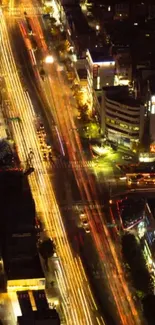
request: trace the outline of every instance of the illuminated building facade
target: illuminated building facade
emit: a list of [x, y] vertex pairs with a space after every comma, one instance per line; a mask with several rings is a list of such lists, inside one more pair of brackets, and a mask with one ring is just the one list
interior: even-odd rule
[[109, 139], [113, 141], [117, 141], [118, 143], [123, 144], [129, 147], [132, 147], [133, 142], [137, 142], [140, 140], [143, 133], [144, 121], [144, 108], [140, 102], [129, 96], [129, 92], [128, 87], [124, 86], [117, 86], [115, 87], [104, 87], [102, 92], [101, 113], [101, 129], [103, 134], [106, 134]]
[[88, 49], [90, 45], [90, 43], [93, 47], [96, 41], [96, 31], [95, 31], [90, 27], [86, 18], [81, 9], [80, 5], [78, 5], [64, 4], [63, 7], [65, 12], [67, 23], [67, 31], [70, 36], [72, 40], [72, 44], [74, 44], [74, 50], [78, 57], [82, 58], [85, 54], [87, 47]]
[[[95, 51], [87, 50], [86, 55], [87, 60], [89, 64], [89, 67], [91, 76], [93, 83], [93, 88], [96, 90], [100, 90], [105, 86], [113, 86], [114, 84], [115, 66], [115, 62], [113, 58], [109, 55], [107, 54], [106, 56], [104, 53], [104, 49], [100, 49], [98, 52], [97, 50]], [[107, 50], [105, 51], [106, 53], [107, 51]]]

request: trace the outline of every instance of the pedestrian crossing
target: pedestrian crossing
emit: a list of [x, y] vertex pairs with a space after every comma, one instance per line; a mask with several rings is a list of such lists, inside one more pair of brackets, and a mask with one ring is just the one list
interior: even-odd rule
[[96, 166], [94, 162], [90, 160], [91, 161], [72, 161], [66, 162], [62, 160], [59, 160], [57, 161], [52, 160], [50, 161], [45, 162], [50, 165], [53, 169], [76, 169], [89, 168], [87, 167], [92, 168], [94, 168]]

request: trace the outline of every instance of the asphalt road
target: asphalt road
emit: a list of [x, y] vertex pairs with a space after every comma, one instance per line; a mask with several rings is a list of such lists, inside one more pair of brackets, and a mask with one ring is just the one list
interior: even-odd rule
[[[79, 251], [84, 261], [84, 266], [91, 282], [91, 286], [95, 292], [101, 312], [106, 320], [108, 316], [104, 314], [109, 310], [113, 312], [113, 317], [115, 324], [140, 324], [139, 319], [125, 282], [123, 273], [115, 251], [114, 245], [106, 226], [106, 218], [100, 206], [96, 206], [100, 201], [99, 193], [100, 189], [96, 188], [95, 180], [85, 166], [73, 168], [74, 176], [72, 172], [66, 172], [64, 177], [64, 167], [54, 168], [54, 173], [52, 168], [46, 166], [49, 176], [54, 182], [55, 192], [59, 202], [60, 210], [65, 201], [67, 206], [71, 207], [70, 213], [64, 211], [63, 215], [68, 235], [69, 240], [73, 245], [74, 255], [78, 249], [78, 242], [74, 248], [76, 240], [84, 240], [84, 245], [80, 245]], [[71, 95], [67, 85], [62, 76], [57, 70], [55, 65], [46, 71], [47, 75], [45, 82], [39, 82], [42, 88], [39, 93], [39, 97], [44, 98], [45, 104], [45, 98], [49, 100], [48, 114], [46, 110], [48, 108], [44, 105], [43, 109], [50, 129], [50, 135], [53, 130], [53, 115], [57, 122], [64, 146], [65, 152], [67, 148], [66, 156], [72, 161], [81, 161], [85, 165], [85, 158], [82, 151], [80, 140], [76, 131], [71, 133], [70, 130], [74, 130], [74, 123], [72, 113], [72, 106]], [[78, 193], [77, 186], [75, 186], [75, 178], [80, 190], [80, 200], [85, 201], [93, 202], [94, 206], [96, 205], [95, 212], [90, 209], [89, 205], [85, 206], [92, 231], [88, 236], [82, 234], [77, 224], [77, 217], [75, 221], [74, 206], [72, 212], [72, 206], [75, 202], [73, 192]], [[92, 270], [97, 262], [99, 263], [98, 272], [103, 290], [97, 296], [98, 281], [92, 277]], [[94, 318], [94, 315], [101, 318], [99, 309], [92, 315], [93, 324], [97, 324], [97, 318]], [[38, 32], [38, 21], [33, 18], [34, 26]], [[106, 308], [103, 308], [105, 301], [107, 292], [108, 300]], [[35, 79], [38, 85], [38, 74], [36, 74]], [[86, 290], [87, 297], [89, 295], [89, 286]], [[79, 317], [84, 317], [81, 309]], [[34, 134], [32, 139], [36, 141], [36, 137]], [[13, 38], [13, 44], [15, 44], [15, 38]], [[76, 282], [74, 282], [73, 288], [75, 288]], [[44, 54], [44, 47], [44, 43], [42, 51]], [[25, 64], [27, 65], [29, 71], [29, 64]], [[33, 93], [32, 100], [35, 96]], [[101, 297], [104, 292], [105, 296]], [[56, 163], [58, 167], [57, 158]], [[40, 161], [39, 166], [41, 167]]]
[[[49, 165], [49, 173], [54, 185], [56, 195], [60, 208], [62, 214], [64, 218], [64, 222], [66, 226], [68, 236], [71, 243], [74, 254], [79, 254], [82, 258], [86, 272], [88, 276], [93, 291], [100, 307], [99, 308], [105, 319], [115, 322], [111, 314], [111, 310], [115, 315], [115, 309], [112, 303], [112, 298], [109, 293], [109, 289], [106, 284], [107, 282], [107, 278], [103, 276], [103, 271], [100, 265], [100, 261], [97, 254], [92, 240], [90, 236], [86, 235], [84, 231], [77, 225], [78, 214], [75, 219], [75, 208], [82, 201], [72, 169], [66, 161], [61, 156], [58, 160], [55, 156], [51, 169]], [[19, 30], [16, 24], [12, 30], [13, 46], [15, 48], [22, 49], [17, 51], [17, 59], [20, 64], [24, 85], [29, 92], [35, 107], [36, 107], [36, 113], [40, 116], [42, 116], [43, 121], [51, 142], [55, 144], [55, 137], [56, 135], [49, 131], [49, 126], [41, 106], [41, 101], [38, 97], [38, 92], [36, 92], [37, 86], [31, 66], [29, 63], [29, 58], [26, 51], [24, 51], [24, 43], [19, 33]], [[95, 272], [99, 274], [99, 278], [92, 272], [93, 268], [93, 264]], [[90, 252], [91, 248], [91, 259], [89, 258]], [[98, 267], [95, 268], [97, 262]], [[59, 187], [61, 183], [63, 186]]]
[[[44, 165], [45, 164], [48, 171], [48, 174], [52, 180], [53, 181], [54, 179], [54, 186], [56, 189], [54, 190], [58, 193], [57, 195], [59, 196], [58, 200], [61, 208], [62, 205], [63, 207], [64, 202], [66, 203], [67, 207], [71, 205], [72, 202], [69, 200], [71, 200], [68, 189], [64, 191], [63, 184], [64, 182], [64, 187], [67, 186], [67, 178], [68, 177], [64, 178], [64, 168], [54, 168], [54, 174], [52, 167], [51, 169], [48, 162], [48, 167], [45, 161]], [[16, 35], [16, 29], [13, 28], [14, 31], [13, 32], [11, 38], [13, 47], [18, 48], [22, 48], [23, 50], [23, 45], [21, 42], [20, 44], [19, 37], [17, 42], [14, 42], [14, 38], [17, 38], [18, 33], [18, 31]], [[70, 181], [73, 187], [75, 186], [75, 182], [74, 185], [73, 185], [74, 179], [74, 178], [70, 177]], [[17, 139], [18, 141], [19, 142], [20, 137], [22, 141], [22, 134], [20, 135], [20, 133]], [[16, 51], [17, 52], [16, 59], [19, 63], [18, 55], [18, 52]], [[24, 55], [20, 56], [19, 54], [20, 59], [20, 63], [21, 63], [21, 59], [23, 56]], [[55, 162], [58, 166], [57, 160], [58, 159], [55, 159]], [[60, 191], [60, 183], [61, 185], [62, 191]], [[78, 268], [77, 267], [77, 271], [79, 270], [80, 272], [80, 265], [78, 270]], [[12, 31], [12, 27], [11, 25], [10, 31]], [[35, 103], [37, 99], [36, 100], [35, 96], [32, 98], [35, 98]], [[24, 67], [25, 66], [25, 62], [23, 62]], [[77, 196], [77, 189], [75, 195]], [[35, 199], [37, 199], [37, 197], [35, 194]], [[86, 289], [86, 287], [88, 285], [85, 285], [85, 291]], [[89, 296], [89, 291], [88, 292], [87, 296]], [[55, 217], [57, 217], [57, 214], [55, 214]], [[80, 315], [79, 317], [79, 323], [80, 321]], [[78, 312], [82, 313], [80, 312], [78, 308]], [[56, 173], [56, 169], [57, 171], [57, 176]], [[66, 192], [67, 194], [67, 199], [66, 196]], [[70, 233], [68, 236], [70, 237]], [[83, 325], [83, 321], [84, 321], [83, 319], [82, 323]], [[27, 140], [27, 139], [28, 138], [24, 139]], [[71, 273], [74, 274], [74, 273], [75, 272]], [[84, 279], [83, 282], [85, 282]], [[87, 289], [88, 290], [90, 290], [91, 289]], [[82, 318], [84, 317], [82, 316], [81, 316]], [[19, 52], [20, 54], [20, 49]], [[38, 115], [38, 110], [37, 113]], [[70, 172], [70, 167], [69, 170]], [[63, 179], [62, 177], [63, 175]]]

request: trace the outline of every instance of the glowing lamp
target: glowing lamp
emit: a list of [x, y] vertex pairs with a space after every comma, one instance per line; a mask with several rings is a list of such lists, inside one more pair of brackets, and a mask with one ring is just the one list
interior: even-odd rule
[[45, 63], [50, 64], [52, 64], [54, 61], [54, 59], [52, 55], [48, 55], [47, 57], [46, 55], [45, 62]]

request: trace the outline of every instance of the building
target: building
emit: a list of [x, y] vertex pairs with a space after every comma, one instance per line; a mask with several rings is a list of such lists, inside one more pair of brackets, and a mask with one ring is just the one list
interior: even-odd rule
[[100, 111], [101, 119], [101, 130], [103, 134], [106, 134], [109, 139], [113, 141], [117, 141], [118, 143], [123, 144], [129, 147], [132, 147], [133, 142], [137, 142], [140, 140], [143, 133], [144, 123], [144, 108], [139, 101], [130, 96], [128, 86], [115, 86], [113, 87], [103, 87], [101, 106], [101, 113]]
[[115, 12], [114, 19], [117, 20], [121, 20], [119, 21], [126, 19], [128, 19], [129, 15], [129, 3], [125, 1], [126, 2], [120, 2], [116, 4], [115, 5]]
[[34, 232], [35, 226], [35, 206], [30, 189], [27, 178], [24, 176], [23, 171], [17, 168], [13, 168], [9, 170], [0, 169], [0, 203], [1, 207], [0, 230], [0, 239], [3, 239], [7, 235], [16, 233], [27, 232]]
[[130, 82], [131, 84], [132, 78], [132, 70], [131, 57], [130, 50], [128, 46], [124, 47], [125, 46], [115, 46], [114, 51], [115, 51], [114, 60], [115, 58], [116, 67], [115, 76], [114, 85], [129, 85]]
[[146, 215], [145, 211], [146, 203], [144, 199], [136, 198], [129, 198], [129, 197], [125, 199], [119, 204], [119, 213], [120, 221], [122, 228], [124, 231], [128, 231], [139, 224], [139, 223], [143, 221]]
[[87, 50], [86, 55], [86, 56], [88, 63], [93, 85], [94, 90], [100, 90], [105, 86], [113, 86], [114, 84], [115, 66], [115, 62], [113, 58], [108, 54], [110, 49], [106, 48], [101, 48], [98, 50]]
[[143, 100], [145, 108], [145, 113], [146, 117], [149, 117], [149, 126], [150, 136], [151, 152], [155, 154], [155, 126], [154, 128], [155, 122], [155, 69], [147, 68], [141, 68], [138, 70], [137, 83], [137, 95]]
[[8, 292], [14, 292], [22, 290], [40, 290], [45, 288], [45, 277], [43, 272], [38, 254], [36, 247], [36, 244], [33, 237], [30, 233], [23, 233], [21, 234], [14, 234], [11, 239], [7, 244], [7, 248], [3, 256], [4, 266], [7, 278], [7, 288]]
[[60, 320], [57, 312], [53, 308], [48, 314], [44, 315], [43, 315], [39, 313], [34, 311], [31, 316], [30, 314], [23, 316], [19, 316], [18, 319], [17, 324], [20, 325], [54, 325], [60, 325]]
[[67, 21], [68, 26], [67, 30], [74, 45], [74, 50], [78, 57], [82, 57], [85, 55], [86, 49], [95, 44], [96, 40], [96, 31], [93, 30], [89, 25], [86, 18], [83, 13], [80, 6], [78, 5], [74, 5], [68, 6], [70, 5], [64, 5], [64, 9]]
[[28, 325], [26, 324], [33, 325], [60, 325], [60, 319], [58, 314], [56, 310], [54, 309], [49, 309], [49, 307], [45, 292], [44, 290], [40, 290], [38, 291], [23, 291], [17, 292], [18, 301], [21, 311], [22, 315], [17, 317], [17, 324], [20, 325]]
[[40, 289], [44, 289], [45, 285], [45, 278], [41, 266], [36, 245], [36, 236], [37, 234], [35, 226], [35, 206], [29, 186], [27, 178], [22, 171], [13, 169], [15, 170], [0, 171], [0, 203], [1, 207], [0, 230], [0, 244], [4, 267], [7, 279], [7, 287], [8, 291], [13, 291], [26, 289], [30, 287]]

